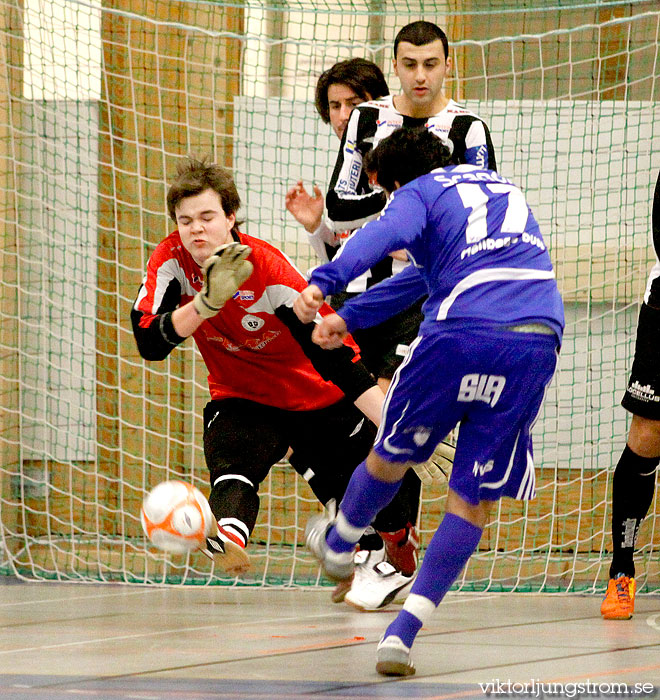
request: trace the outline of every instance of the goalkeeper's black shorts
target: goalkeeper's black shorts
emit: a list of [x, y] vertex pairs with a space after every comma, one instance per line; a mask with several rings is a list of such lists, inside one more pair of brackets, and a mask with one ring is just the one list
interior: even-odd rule
[[344, 399], [326, 408], [312, 411], [290, 411], [261, 404], [247, 399], [230, 398], [210, 401], [204, 410], [204, 451], [212, 485], [223, 474], [230, 473], [245, 476], [256, 488], [266, 477], [272, 466], [283, 459], [289, 447], [294, 451], [289, 461], [303, 477], [307, 468], [318, 474], [327, 474], [341, 497], [355, 467], [366, 458], [375, 438], [376, 428], [349, 400]]
[[660, 362], [658, 358], [658, 349], [660, 345], [660, 310], [643, 303], [640, 311], [637, 330], [634, 359], [628, 386], [621, 403], [624, 408], [635, 415], [652, 420], [660, 420]]

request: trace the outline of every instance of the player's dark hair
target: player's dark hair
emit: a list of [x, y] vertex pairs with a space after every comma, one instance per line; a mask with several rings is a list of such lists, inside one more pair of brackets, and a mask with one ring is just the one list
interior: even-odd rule
[[380, 98], [389, 94], [389, 90], [381, 69], [374, 63], [362, 58], [354, 58], [336, 63], [330, 68], [322, 73], [317, 82], [315, 98], [315, 106], [322, 120], [326, 123], [330, 122], [328, 95], [329, 87], [334, 84], [346, 85], [357, 95], [364, 100]]
[[[200, 160], [189, 157], [179, 164], [177, 168], [177, 175], [170, 187], [167, 194], [167, 202], [168, 212], [173, 221], [177, 222], [175, 209], [181, 200], [188, 197], [195, 196], [209, 189], [213, 190], [219, 195], [222, 208], [226, 216], [236, 214], [242, 204], [231, 172], [222, 166], [208, 162], [206, 157]], [[236, 231], [243, 222], [236, 220], [232, 231]]]
[[404, 127], [396, 130], [389, 136], [384, 139], [371, 151], [365, 156], [364, 169], [369, 175], [374, 176], [379, 185], [391, 194], [396, 188], [396, 183], [402, 186], [436, 168], [454, 164], [450, 150], [425, 127], [408, 128]]
[[395, 37], [393, 49], [395, 60], [397, 56], [398, 45], [402, 42], [407, 42], [417, 46], [423, 46], [439, 39], [442, 43], [445, 54], [445, 59], [449, 58], [449, 48], [447, 35], [440, 27], [433, 23], [421, 20], [409, 24], [403, 27]]

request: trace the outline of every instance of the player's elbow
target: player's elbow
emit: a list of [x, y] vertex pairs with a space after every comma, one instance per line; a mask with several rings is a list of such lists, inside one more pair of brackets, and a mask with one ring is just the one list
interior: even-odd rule
[[165, 359], [176, 345], [167, 342], [155, 323], [147, 327], [142, 327], [133, 318], [133, 334], [138, 352], [143, 359], [147, 361], [161, 361]]
[[137, 342], [138, 352], [143, 359], [147, 361], [161, 361], [165, 359], [171, 351], [171, 348], [156, 347], [152, 345], [147, 345]]

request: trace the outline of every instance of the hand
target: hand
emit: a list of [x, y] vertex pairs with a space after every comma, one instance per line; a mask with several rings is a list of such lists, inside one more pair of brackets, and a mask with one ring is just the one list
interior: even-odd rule
[[202, 267], [204, 275], [203, 289], [195, 295], [193, 302], [197, 313], [205, 319], [211, 318], [217, 314], [229, 298], [233, 296], [243, 282], [252, 274], [253, 264], [245, 258], [252, 252], [251, 247], [233, 242], [219, 247], [207, 258]]
[[315, 285], [310, 285], [301, 292], [294, 302], [293, 307], [294, 312], [302, 323], [310, 323], [315, 319], [317, 311], [322, 307], [324, 297], [320, 289]]
[[453, 445], [453, 436], [451, 432], [446, 438], [437, 445], [431, 457], [431, 461], [440, 469], [444, 472], [446, 477], [454, 463], [456, 448], [454, 443]]
[[444, 474], [429, 460], [428, 462], [414, 465], [413, 469], [423, 485], [428, 486], [432, 484], [436, 481], [440, 482], [444, 480]]
[[333, 313], [323, 317], [321, 321], [315, 328], [312, 334], [312, 341], [323, 348], [327, 350], [339, 348], [343, 343], [343, 339], [348, 335], [346, 324], [343, 318], [337, 314]]
[[448, 480], [454, 460], [455, 452], [455, 448], [449, 440], [453, 437], [449, 434], [435, 449], [430, 459], [425, 463], [415, 465], [413, 468], [423, 485], [429, 485], [435, 481], [440, 482]]
[[408, 261], [408, 256], [405, 250], [396, 250], [398, 251], [394, 251], [389, 254], [392, 258], [399, 261], [406, 262]]
[[302, 181], [299, 182], [286, 192], [285, 201], [286, 209], [291, 213], [298, 222], [304, 226], [308, 233], [312, 233], [320, 226], [322, 219], [324, 207], [324, 202], [322, 194], [318, 186], [313, 184], [314, 197], [312, 197], [304, 188]]

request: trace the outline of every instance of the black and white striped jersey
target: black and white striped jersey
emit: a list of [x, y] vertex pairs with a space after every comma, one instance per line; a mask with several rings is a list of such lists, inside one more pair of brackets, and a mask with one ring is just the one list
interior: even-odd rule
[[[465, 163], [496, 171], [496, 160], [489, 131], [485, 123], [475, 114], [452, 100], [437, 114], [427, 118], [416, 118], [403, 115], [394, 106], [394, 96], [388, 96], [380, 99], [366, 102], [357, 106], [352, 113], [345, 132], [326, 198], [327, 214], [327, 224], [339, 240], [345, 241], [349, 233], [379, 214], [387, 200], [382, 190], [372, 189], [362, 166], [364, 156], [382, 140], [398, 128], [425, 126], [442, 140], [451, 150], [457, 163]], [[380, 263], [360, 278], [350, 283], [347, 292], [359, 292], [392, 275], [407, 264], [388, 258]]]

